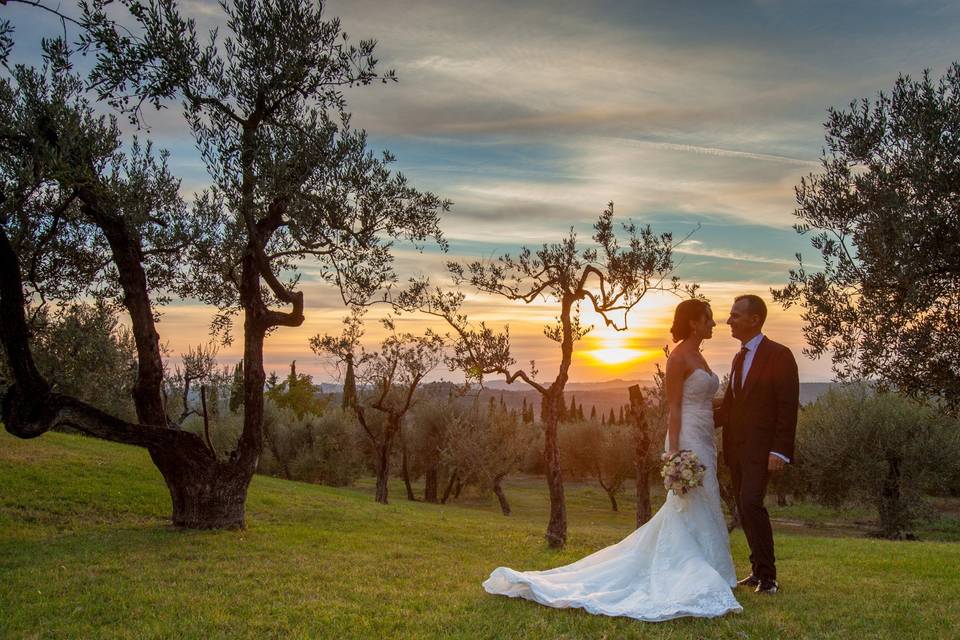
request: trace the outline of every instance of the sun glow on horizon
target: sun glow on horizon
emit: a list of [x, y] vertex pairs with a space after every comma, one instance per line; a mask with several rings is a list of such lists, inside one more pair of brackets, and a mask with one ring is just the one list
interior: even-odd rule
[[595, 349], [587, 352], [593, 359], [605, 365], [619, 365], [642, 359], [649, 355], [648, 351], [626, 347]]
[[[651, 348], [650, 326], [659, 325], [651, 319], [657, 316], [662, 300], [644, 301], [643, 318], [638, 318], [641, 314], [636, 313], [631, 317], [628, 330], [620, 331], [604, 322], [603, 317], [592, 309], [586, 307], [581, 310], [580, 320], [583, 325], [593, 326], [584, 340], [583, 355], [589, 358], [587, 362], [610, 375], [621, 369], [624, 373], [638, 365], [655, 359], [663, 352], [658, 348]], [[621, 328], [625, 323], [626, 318], [613, 318]]]
[[583, 350], [595, 363], [608, 367], [615, 367], [631, 363], [637, 363], [650, 359], [656, 355], [657, 351], [636, 346], [636, 339], [606, 327], [605, 327], [595, 333], [600, 334], [592, 336], [595, 347]]

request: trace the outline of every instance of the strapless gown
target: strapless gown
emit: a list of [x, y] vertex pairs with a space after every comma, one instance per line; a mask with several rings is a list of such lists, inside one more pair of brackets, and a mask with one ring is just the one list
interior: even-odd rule
[[669, 491], [663, 506], [649, 521], [622, 540], [568, 565], [544, 571], [519, 571], [505, 567], [496, 568], [482, 585], [488, 593], [529, 599], [548, 606], [560, 608], [580, 607], [593, 614], [628, 617], [651, 622], [664, 621], [680, 617], [715, 617], [743, 610], [731, 591], [736, 581], [717, 478], [717, 455], [714, 437], [712, 399], [719, 386], [718, 376], [698, 368], [686, 380], [683, 387], [680, 448], [693, 450], [707, 468], [703, 485], [680, 496]]

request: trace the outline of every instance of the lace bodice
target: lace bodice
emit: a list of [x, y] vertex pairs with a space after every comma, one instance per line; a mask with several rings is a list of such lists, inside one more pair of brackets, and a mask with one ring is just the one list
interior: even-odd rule
[[682, 404], [683, 409], [712, 411], [712, 401], [719, 387], [719, 377], [714, 373], [697, 368], [684, 380]]

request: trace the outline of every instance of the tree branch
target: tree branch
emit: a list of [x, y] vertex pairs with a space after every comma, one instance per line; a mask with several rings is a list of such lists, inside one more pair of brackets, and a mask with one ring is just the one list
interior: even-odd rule
[[51, 8], [43, 4], [36, 0], [3, 0], [0, 4], [6, 5], [11, 2], [23, 4], [35, 7], [48, 12], [54, 15], [64, 22], [68, 22], [82, 29], [86, 27], [75, 19], [63, 13], [58, 9]]
[[188, 441], [204, 446], [198, 435], [166, 426], [157, 426], [132, 423], [119, 419], [77, 399], [57, 393], [50, 392], [39, 398], [35, 396], [27, 400], [16, 385], [4, 396], [2, 416], [7, 431], [20, 438], [31, 438], [60, 427], [70, 427], [90, 436], [114, 442], [150, 448], [164, 448], [175, 447]]
[[518, 370], [512, 373], [504, 369], [496, 372], [504, 374], [507, 383], [512, 384], [518, 377], [543, 395], [548, 394], [548, 389], [530, 378], [526, 372], [522, 370]]

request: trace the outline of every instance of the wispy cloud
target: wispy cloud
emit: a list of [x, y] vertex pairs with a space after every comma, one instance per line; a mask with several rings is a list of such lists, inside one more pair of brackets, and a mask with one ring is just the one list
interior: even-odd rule
[[786, 267], [796, 267], [796, 260], [788, 260], [780, 258], [764, 256], [732, 250], [719, 248], [712, 248], [705, 246], [703, 242], [698, 240], [688, 240], [674, 251], [680, 254], [717, 258], [741, 262], [761, 263]]
[[681, 152], [686, 152], [713, 156], [789, 164], [813, 168], [820, 168], [820, 162], [772, 154], [760, 153], [684, 144], [678, 144], [662, 142], [641, 142], [637, 143], [657, 148]]

